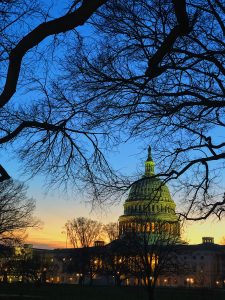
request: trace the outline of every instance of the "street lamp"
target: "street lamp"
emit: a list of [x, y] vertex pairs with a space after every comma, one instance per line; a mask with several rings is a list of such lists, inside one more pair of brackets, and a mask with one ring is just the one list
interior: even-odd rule
[[188, 287], [192, 287], [190, 286], [194, 283], [194, 279], [192, 278], [187, 278], [186, 280], [188, 284]]
[[190, 278], [188, 278], [186, 279], [188, 286], [189, 288], [190, 286]]

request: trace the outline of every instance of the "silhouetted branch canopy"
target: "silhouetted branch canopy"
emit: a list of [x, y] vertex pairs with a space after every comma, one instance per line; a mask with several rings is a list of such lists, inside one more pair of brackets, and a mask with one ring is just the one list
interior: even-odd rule
[[0, 183], [0, 243], [8, 243], [12, 244], [20, 242], [24, 239], [27, 229], [32, 227], [36, 227], [40, 225], [40, 221], [34, 217], [35, 203], [34, 199], [28, 198], [26, 194], [27, 189], [24, 184], [9, 179], [4, 181]]
[[[224, 212], [223, 188], [218, 188], [215, 184], [221, 184], [224, 165], [224, 124], [225, 89], [224, 84], [225, 69], [224, 64], [224, 36], [225, 32], [224, 19], [225, 3], [220, 0], [200, 0], [196, 1], [174, 0], [169, 1], [153, 0], [114, 0], [72, 1], [69, 5], [62, 3], [59, 9], [60, 15], [53, 9], [36, 1], [4, 0], [1, 13], [0, 32], [1, 93], [0, 100], [0, 145], [3, 149], [9, 145], [24, 163], [27, 171], [33, 174], [42, 173], [49, 176], [49, 181], [56, 184], [72, 182], [73, 186], [89, 192], [98, 203], [105, 203], [105, 199], [113, 201], [130, 187], [131, 181], [113, 170], [107, 159], [109, 153], [123, 142], [130, 140], [141, 141], [145, 146], [152, 145], [154, 157], [158, 166], [158, 176], [166, 182], [171, 181], [183, 199], [183, 216], [190, 219], [203, 219], [213, 214], [221, 218]], [[8, 177], [5, 166], [0, 169], [2, 180]]]

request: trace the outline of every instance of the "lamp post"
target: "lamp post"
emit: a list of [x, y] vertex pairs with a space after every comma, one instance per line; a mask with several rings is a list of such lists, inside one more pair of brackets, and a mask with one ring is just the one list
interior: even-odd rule
[[151, 281], [153, 281], [153, 277], [151, 275], [149, 278], [150, 281], [150, 285], [151, 287], [153, 282]]
[[5, 268], [3, 274], [3, 283], [7, 283], [8, 281], [8, 270], [9, 269]]
[[47, 278], [46, 273], [47, 273], [47, 269], [45, 266], [42, 271], [41, 277], [41, 281], [42, 283], [46, 283]]
[[190, 278], [187, 278], [186, 281], [188, 285], [189, 288], [190, 286], [189, 287], [190, 282], [189, 284], [190, 281]]
[[83, 285], [83, 274], [81, 273], [77, 273], [76, 275], [78, 279], [78, 283], [79, 285]]
[[194, 282], [194, 279], [192, 278], [187, 277], [189, 278], [186, 279], [189, 289]]

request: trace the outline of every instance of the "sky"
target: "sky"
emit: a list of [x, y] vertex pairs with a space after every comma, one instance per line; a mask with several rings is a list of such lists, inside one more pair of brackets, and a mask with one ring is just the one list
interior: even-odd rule
[[[112, 206], [107, 206], [103, 209], [97, 209], [93, 211], [90, 205], [85, 202], [89, 199], [84, 199], [78, 194], [74, 195], [69, 192], [67, 194], [63, 191], [53, 188], [49, 190], [45, 183], [45, 178], [41, 176], [37, 176], [29, 180], [21, 173], [21, 167], [16, 159], [9, 158], [5, 152], [3, 162], [7, 165], [7, 169], [12, 177], [19, 180], [25, 180], [27, 185], [29, 186], [28, 195], [36, 199], [36, 209], [35, 214], [43, 223], [42, 228], [38, 229], [32, 229], [28, 230], [28, 235], [26, 243], [31, 243], [34, 247], [41, 248], [60, 248], [71, 247], [62, 231], [66, 221], [78, 217], [85, 217], [100, 221], [101, 223], [117, 222], [119, 216], [123, 214], [123, 204], [125, 198], [121, 201], [116, 203]], [[127, 174], [132, 174], [142, 166], [144, 173], [144, 160], [148, 150], [141, 151], [143, 145], [132, 143], [125, 143], [117, 151], [112, 153], [111, 162], [114, 166], [120, 169]], [[206, 221], [186, 223], [183, 234], [183, 239], [187, 241], [191, 244], [200, 244], [203, 236], [210, 236], [214, 237], [216, 243], [219, 243], [225, 235], [225, 220], [219, 221], [215, 219], [209, 219]], [[176, 198], [173, 199], [176, 203]]]
[[[66, 196], [56, 190], [45, 194], [41, 188], [41, 182], [39, 182], [34, 179], [30, 186], [30, 194], [35, 194], [33, 195], [37, 200], [37, 207], [36, 214], [40, 217], [44, 224], [42, 230], [31, 230], [29, 233], [28, 242], [33, 244], [38, 247], [51, 248], [66, 247], [70, 246], [66, 239], [65, 234], [62, 234], [63, 230], [63, 227], [67, 220], [81, 216], [94, 219], [104, 223], [113, 222], [117, 222], [119, 216], [123, 214], [123, 200], [110, 207], [105, 207], [104, 211], [100, 209], [99, 210], [91, 211], [90, 205], [85, 203], [81, 200], [77, 199], [71, 195]], [[211, 218], [206, 221], [196, 222], [189, 222], [184, 226], [183, 239], [187, 241], [191, 244], [196, 244], [201, 243], [202, 236], [210, 236], [214, 237], [216, 243], [220, 243], [222, 236], [225, 236], [225, 220], [221, 221]], [[135, 168], [138, 160], [136, 156], [136, 163], [133, 155], [124, 159], [124, 151], [127, 147], [124, 147], [115, 159], [119, 165], [124, 164], [124, 168], [129, 169]]]
[[[26, 242], [34, 245], [34, 247], [45, 248], [56, 248], [70, 246], [67, 242], [65, 234], [62, 233], [64, 225], [66, 221], [80, 216], [94, 219], [104, 223], [112, 222], [116, 222], [119, 216], [123, 214], [123, 204], [125, 198], [120, 202], [115, 203], [114, 206], [108, 206], [101, 210], [92, 211], [91, 206], [86, 203], [87, 199], [83, 199], [81, 195], [69, 193], [67, 194], [61, 190], [53, 189], [50, 190], [45, 184], [45, 178], [42, 176], [36, 176], [28, 180], [28, 176], [23, 174], [23, 168], [19, 162], [6, 152], [1, 152], [1, 158], [0, 163], [5, 166], [10, 175], [15, 179], [26, 182], [29, 187], [28, 191], [28, 195], [36, 199], [36, 209], [35, 214], [43, 223], [42, 228], [28, 230], [28, 237]], [[109, 159], [113, 166], [129, 175], [133, 174], [143, 164], [143, 172], [144, 170], [144, 160], [148, 152], [143, 152], [144, 144], [134, 143], [126, 143], [121, 145], [116, 152], [111, 153]], [[215, 238], [215, 242], [219, 243], [225, 234], [225, 220], [220, 221], [212, 219], [208, 219], [207, 221], [187, 223], [184, 230], [183, 238], [192, 244], [201, 243], [202, 236], [211, 236]], [[54, 1], [58, 6], [59, 10], [61, 7], [61, 1]]]

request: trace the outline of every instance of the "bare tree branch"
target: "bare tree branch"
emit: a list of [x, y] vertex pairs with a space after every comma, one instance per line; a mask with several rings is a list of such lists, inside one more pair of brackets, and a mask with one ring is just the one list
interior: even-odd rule
[[0, 171], [1, 177], [0, 178], [0, 182], [2, 182], [6, 180], [10, 179], [10, 177], [6, 170], [4, 169], [2, 165], [0, 165]]
[[19, 76], [22, 60], [25, 54], [31, 49], [42, 41], [47, 37], [54, 34], [64, 33], [65, 32], [71, 30], [76, 27], [84, 24], [87, 19], [102, 5], [107, 1], [105, 0], [95, 0], [93, 1], [83, 1], [82, 5], [75, 11], [57, 19], [50, 21], [41, 24], [23, 38], [9, 54], [9, 64], [8, 68], [7, 77], [4, 89], [0, 97], [0, 108], [2, 108], [10, 99], [13, 95], [15, 93]]

